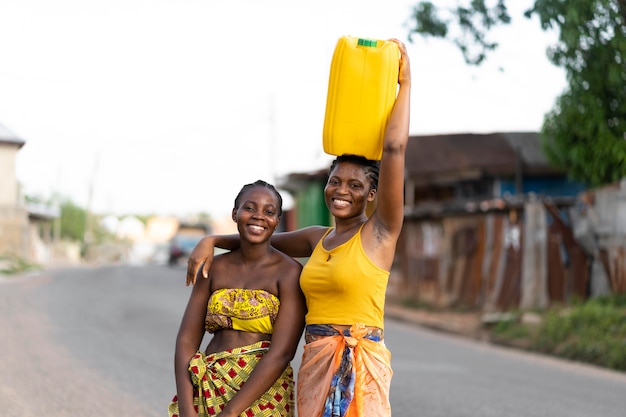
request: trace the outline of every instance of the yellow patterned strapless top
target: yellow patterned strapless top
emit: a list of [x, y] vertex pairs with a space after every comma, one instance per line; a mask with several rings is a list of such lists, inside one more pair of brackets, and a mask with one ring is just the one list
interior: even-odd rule
[[280, 303], [278, 297], [264, 290], [254, 289], [233, 289], [225, 288], [214, 291], [209, 298], [205, 323], [206, 332], [213, 333], [221, 329], [230, 329], [258, 333], [273, 334], [273, 326], [278, 314]]

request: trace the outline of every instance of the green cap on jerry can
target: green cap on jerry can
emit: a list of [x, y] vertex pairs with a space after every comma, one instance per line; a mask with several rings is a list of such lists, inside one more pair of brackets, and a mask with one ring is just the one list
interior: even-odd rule
[[361, 46], [372, 47], [376, 47], [377, 45], [377, 40], [376, 40], [360, 38], [358, 40], [358, 45]]

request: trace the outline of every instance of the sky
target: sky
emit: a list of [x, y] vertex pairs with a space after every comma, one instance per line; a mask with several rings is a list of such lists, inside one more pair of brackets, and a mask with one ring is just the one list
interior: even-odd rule
[[[17, 176], [24, 194], [48, 198], [55, 194], [68, 197], [78, 204], [100, 214], [154, 214], [183, 216], [204, 211], [218, 218], [229, 214], [240, 186], [261, 179], [274, 183], [289, 173], [326, 169], [333, 157], [322, 152], [322, 133], [331, 57], [338, 39], [346, 35], [377, 39], [398, 38], [407, 44], [412, 70], [410, 134], [483, 133], [498, 131], [539, 131], [544, 117], [567, 84], [563, 71], [547, 62], [546, 47], [554, 42], [557, 34], [542, 32], [536, 20], [526, 20], [521, 13], [531, 0], [508, 1], [514, 24], [494, 34], [501, 46], [480, 68], [466, 66], [460, 53], [451, 43], [416, 36], [408, 42], [408, 22], [414, 0], [320, 0], [303, 2], [291, 0], [1, 0], [0, 5], [0, 122], [26, 142], [17, 155]], [[455, 0], [439, 0], [438, 5], [455, 5]]]

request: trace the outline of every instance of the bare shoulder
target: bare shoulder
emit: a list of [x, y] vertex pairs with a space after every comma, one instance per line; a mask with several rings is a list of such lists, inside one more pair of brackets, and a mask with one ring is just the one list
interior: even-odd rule
[[284, 270], [284, 274], [280, 275], [286, 275], [295, 274], [299, 275], [302, 269], [302, 264], [293, 258], [280, 251], [276, 250], [276, 252], [279, 257], [279, 267]]
[[231, 261], [233, 257], [233, 252], [236, 252], [234, 251], [230, 251], [228, 252], [222, 253], [218, 255], [215, 255], [211, 264], [210, 269], [210, 270], [219, 268], [228, 265]]

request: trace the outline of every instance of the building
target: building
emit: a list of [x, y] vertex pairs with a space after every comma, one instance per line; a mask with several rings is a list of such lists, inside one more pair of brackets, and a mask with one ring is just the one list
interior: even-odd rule
[[56, 232], [53, 227], [54, 220], [59, 217], [60, 213], [58, 208], [40, 204], [25, 204], [16, 176], [16, 161], [17, 153], [26, 142], [0, 123], [0, 258], [18, 258], [28, 263], [45, 264], [52, 259], [52, 243], [55, 239]]
[[[542, 307], [553, 301], [563, 301], [573, 294], [584, 296], [589, 278], [587, 269], [580, 267], [588, 261], [587, 255], [563, 236], [569, 226], [559, 216], [573, 205], [584, 186], [569, 180], [564, 172], [551, 166], [543, 154], [540, 136], [534, 132], [498, 132], [489, 134], [457, 134], [410, 136], [407, 148], [405, 176], [405, 221], [398, 244], [389, 286], [390, 296], [439, 307], [477, 308], [489, 311], [526, 307]], [[331, 225], [332, 220], [324, 203], [323, 192], [328, 172], [324, 169], [314, 172], [288, 174], [279, 185], [293, 194], [295, 199], [294, 226], [301, 227], [315, 224]]]
[[24, 146], [25, 142], [0, 123], [0, 256], [8, 255], [23, 256], [29, 252], [28, 235], [28, 212], [23, 206], [16, 176], [16, 160], [17, 152]]
[[405, 222], [398, 246], [396, 258], [400, 273], [398, 292], [409, 299], [439, 307], [478, 308], [489, 311], [504, 311], [516, 308], [542, 308], [554, 302], [564, 302], [573, 295], [586, 299], [589, 276], [588, 257], [574, 240], [568, 240], [563, 236], [571, 231], [566, 213], [576, 203], [577, 195], [585, 189], [583, 184], [569, 180], [565, 172], [552, 167], [542, 151], [541, 137], [535, 132], [496, 132], [489, 134], [457, 134], [416, 136], [410, 138], [406, 158], [405, 204]]

